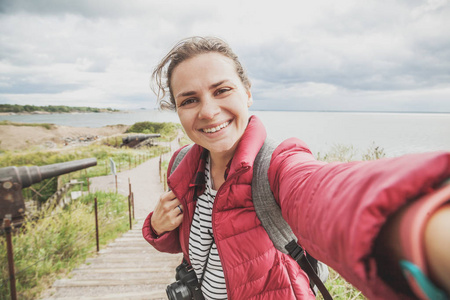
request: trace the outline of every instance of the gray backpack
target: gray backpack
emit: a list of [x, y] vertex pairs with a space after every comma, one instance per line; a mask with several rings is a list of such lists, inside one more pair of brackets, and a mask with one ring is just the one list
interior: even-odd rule
[[[310, 279], [310, 286], [316, 295], [317, 289], [319, 289], [324, 299], [328, 300], [332, 298], [324, 284], [328, 277], [329, 273], [327, 266], [306, 253], [302, 247], [297, 243], [297, 239], [289, 226], [282, 216], [281, 210], [274, 197], [270, 187], [268, 176], [268, 171], [272, 154], [276, 148], [277, 144], [267, 138], [255, 159], [253, 172], [252, 187], [252, 194], [254, 206], [258, 217], [273, 243], [278, 250], [289, 255], [298, 262], [302, 269], [306, 272]], [[170, 173], [172, 173], [193, 145], [189, 145], [181, 149], [174, 161]]]

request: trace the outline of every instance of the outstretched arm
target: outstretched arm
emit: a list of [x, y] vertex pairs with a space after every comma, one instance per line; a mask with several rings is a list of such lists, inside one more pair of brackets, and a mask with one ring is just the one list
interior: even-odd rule
[[[379, 267], [374, 250], [375, 245], [384, 245], [377, 242], [381, 228], [385, 227], [386, 221], [408, 203], [413, 203], [415, 198], [427, 193], [450, 176], [450, 153], [439, 152], [407, 155], [400, 157], [367, 162], [337, 163], [327, 164], [316, 161], [304, 144], [293, 138], [281, 144], [274, 152], [269, 170], [269, 179], [272, 191], [282, 210], [283, 216], [293, 230], [302, 246], [314, 257], [326, 263], [371, 299], [397, 299], [405, 296], [398, 288], [389, 287], [381, 274], [383, 268]], [[393, 270], [393, 264], [385, 264], [389, 274]], [[396, 278], [400, 280], [405, 277], [400, 273]], [[387, 251], [378, 251], [391, 256]]]

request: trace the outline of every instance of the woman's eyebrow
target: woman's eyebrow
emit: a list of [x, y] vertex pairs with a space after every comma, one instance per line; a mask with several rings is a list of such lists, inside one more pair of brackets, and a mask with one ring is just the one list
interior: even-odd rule
[[227, 79], [223, 80], [222, 80], [218, 82], [211, 85], [209, 89], [213, 89], [219, 86], [228, 81], [230, 80], [225, 80]]
[[[187, 97], [192, 96], [197, 94], [197, 92], [195, 91], [185, 91], [187, 92], [183, 92], [176, 95], [175, 98], [182, 97]], [[231, 84], [231, 81], [227, 79], [211, 84], [209, 88], [210, 90], [216, 88], [226, 82], [230, 82]]]
[[196, 94], [196, 92], [194, 91], [186, 91], [188, 92], [183, 92], [176, 95], [175, 98], [184, 97], [192, 96]]

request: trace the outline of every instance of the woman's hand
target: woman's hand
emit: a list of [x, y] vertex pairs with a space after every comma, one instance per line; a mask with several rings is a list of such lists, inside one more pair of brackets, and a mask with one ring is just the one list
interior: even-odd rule
[[[441, 198], [448, 201], [434, 211], [428, 213], [429, 217], [424, 225], [423, 234], [423, 253], [428, 274], [429, 279], [437, 286], [448, 294], [450, 294], [450, 256], [449, 252], [450, 246], [450, 203], [448, 198]], [[379, 275], [396, 290], [407, 293], [412, 293], [399, 265], [399, 261], [409, 259], [400, 242], [402, 233], [401, 225], [406, 216], [411, 210], [411, 208], [414, 203], [410, 202], [388, 219], [387, 223], [383, 227], [375, 244], [374, 250], [375, 258], [377, 262]], [[424, 200], [428, 200], [424, 195]], [[423, 204], [421, 208], [423, 212]], [[419, 199], [416, 201], [423, 201]]]
[[183, 208], [180, 202], [172, 191], [162, 194], [158, 203], [155, 209], [151, 218], [151, 225], [156, 234], [160, 235], [166, 232], [171, 231], [175, 229], [182, 223], [183, 215]]
[[450, 231], [450, 203], [448, 203], [440, 208], [430, 219], [425, 230], [425, 251], [431, 274], [431, 278], [435, 280], [441, 287], [445, 289], [448, 294], [450, 294]]

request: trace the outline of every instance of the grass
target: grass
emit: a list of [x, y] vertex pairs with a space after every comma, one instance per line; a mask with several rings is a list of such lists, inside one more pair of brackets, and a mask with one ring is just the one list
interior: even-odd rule
[[374, 160], [386, 157], [384, 149], [374, 144], [373, 144], [366, 150], [362, 153], [358, 151], [351, 145], [336, 144], [325, 154], [318, 152], [315, 159], [328, 162], [348, 162], [358, 160]]
[[[330, 268], [329, 269], [330, 272], [328, 280], [324, 283], [326, 287], [333, 299], [342, 299], [361, 300], [366, 299], [359, 290], [355, 289], [352, 285], [343, 279], [337, 272]], [[316, 299], [320, 300], [324, 299], [320, 292], [318, 292]]]
[[6, 120], [2, 120], [4, 121], [0, 121], [0, 126], [3, 125], [22, 126], [38, 127], [42, 127], [49, 130], [55, 128], [55, 125], [50, 123], [25, 123], [13, 122]]
[[[65, 208], [56, 210], [51, 213], [44, 214], [37, 220], [28, 219], [24, 227], [16, 231], [12, 238], [16, 273], [16, 284], [18, 299], [35, 299], [40, 293], [51, 285], [59, 276], [63, 276], [76, 266], [80, 264], [89, 256], [94, 255], [96, 250], [94, 208], [94, 197], [98, 198], [99, 222], [99, 231], [100, 241], [103, 246], [129, 229], [128, 218], [128, 206], [126, 197], [118, 194], [110, 194], [98, 192], [84, 197], [80, 198]], [[0, 251], [0, 258], [0, 299], [9, 299], [9, 287], [6, 251]], [[0, 242], [1, 249], [6, 249], [5, 239], [1, 237]]]

